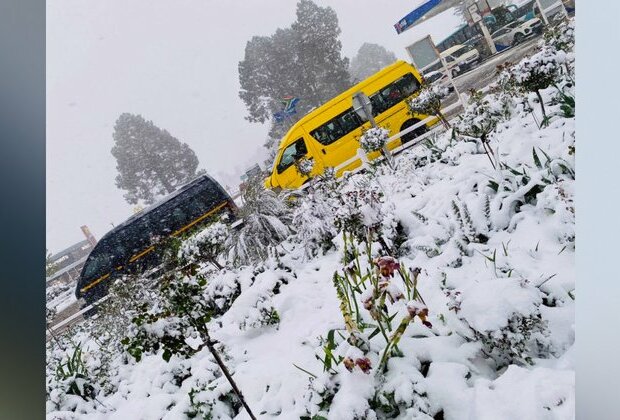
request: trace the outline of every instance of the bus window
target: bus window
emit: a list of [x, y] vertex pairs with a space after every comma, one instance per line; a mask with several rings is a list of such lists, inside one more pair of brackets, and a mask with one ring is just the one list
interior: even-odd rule
[[345, 111], [314, 130], [310, 132], [311, 136], [318, 140], [322, 145], [329, 145], [341, 138], [362, 125], [363, 121], [351, 107]]
[[283, 152], [279, 162], [277, 166], [278, 173], [281, 173], [292, 165], [295, 161], [301, 157], [305, 156], [307, 153], [307, 149], [305, 144], [303, 138], [300, 138], [286, 148]]
[[100, 251], [93, 255], [89, 257], [87, 262], [84, 268], [84, 276], [92, 278], [99, 277], [108, 273], [112, 270], [113, 266], [112, 261], [113, 261], [113, 257], [106, 245]]
[[376, 116], [399, 103], [419, 89], [420, 85], [417, 79], [410, 72], [402, 77], [385, 87], [373, 95], [370, 96], [372, 107], [373, 115]]

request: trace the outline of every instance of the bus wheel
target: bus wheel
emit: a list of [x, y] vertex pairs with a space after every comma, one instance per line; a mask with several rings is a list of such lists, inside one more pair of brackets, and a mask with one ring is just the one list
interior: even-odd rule
[[[401, 137], [401, 142], [404, 144], [427, 132], [427, 128], [426, 125], [422, 125], [422, 126], [406, 134]], [[420, 119], [413, 118], [404, 122], [401, 127], [400, 132], [420, 122]]]

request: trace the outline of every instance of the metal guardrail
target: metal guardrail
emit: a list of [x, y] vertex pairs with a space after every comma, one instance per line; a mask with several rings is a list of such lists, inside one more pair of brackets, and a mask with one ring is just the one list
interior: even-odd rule
[[109, 295], [107, 295], [102, 298], [72, 315], [66, 318], [60, 322], [48, 328], [46, 332], [46, 337], [51, 337], [50, 331], [54, 332], [58, 330], [83, 314], [109, 298]]
[[[421, 143], [424, 140], [443, 127], [439, 124], [438, 126], [408, 142], [392, 150], [391, 153], [396, 154]], [[386, 143], [388, 143], [401, 137], [419, 128], [438, 117], [431, 116], [405, 129], [389, 138]], [[357, 155], [342, 163], [335, 168], [336, 172], [362, 159]], [[462, 106], [458, 100], [457, 102], [446, 107], [441, 110], [444, 115], [453, 110]], [[363, 169], [363, 165], [350, 172], [351, 173], [357, 173]], [[374, 160], [384, 159], [382, 156]], [[305, 184], [302, 189], [308, 185], [309, 184]]]

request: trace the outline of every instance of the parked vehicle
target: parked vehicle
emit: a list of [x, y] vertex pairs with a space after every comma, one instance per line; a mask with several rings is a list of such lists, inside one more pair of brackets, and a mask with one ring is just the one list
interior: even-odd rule
[[436, 83], [442, 86], [447, 87], [449, 92], [454, 92], [454, 87], [450, 82], [448, 77], [446, 73], [441, 71], [430, 71], [432, 72], [425, 73], [423, 77], [424, 77], [424, 81], [428, 84]]
[[477, 49], [471, 45], [458, 44], [446, 50], [440, 54], [445, 60], [448, 67], [452, 71], [452, 75], [456, 76], [462, 72], [467, 71], [480, 61], [480, 55]]
[[91, 304], [107, 294], [110, 281], [125, 274], [142, 274], [161, 265], [161, 239], [168, 237], [179, 237], [209, 222], [222, 213], [228, 213], [230, 222], [234, 220], [237, 207], [230, 196], [214, 179], [207, 175], [203, 175], [147, 208], [132, 216], [102, 237], [87, 258], [78, 281], [75, 293], [78, 299], [84, 298], [87, 304]]
[[[422, 83], [422, 79], [417, 69], [410, 64], [403, 61], [397, 61], [342, 93], [303, 117], [290, 129], [281, 142], [273, 164], [271, 175], [264, 181], [267, 188], [298, 188], [310, 179], [298, 171], [295, 163], [303, 158], [313, 160], [311, 176], [323, 173], [326, 168], [334, 168], [337, 176], [361, 166], [362, 162], [357, 155], [359, 140], [364, 130], [371, 126], [371, 122], [364, 122], [353, 108], [352, 96], [358, 92], [363, 92], [370, 98], [372, 113], [377, 124], [389, 130], [390, 137], [424, 119], [429, 115], [410, 114], [406, 101], [418, 92]], [[387, 148], [391, 150], [423, 133], [428, 128], [439, 121], [435, 117], [432, 121], [400, 139], [395, 139], [387, 144]], [[371, 159], [378, 157], [379, 152], [367, 156]]]
[[543, 30], [542, 22], [537, 17], [524, 22], [516, 21], [509, 24], [494, 32], [491, 36], [495, 44], [498, 51], [505, 49], [518, 44], [531, 37], [537, 34], [541, 34]]

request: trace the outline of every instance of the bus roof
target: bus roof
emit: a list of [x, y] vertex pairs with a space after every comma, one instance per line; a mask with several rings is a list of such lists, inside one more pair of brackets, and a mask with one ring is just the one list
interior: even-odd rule
[[[331, 106], [339, 102], [346, 97], [352, 97], [354, 93], [358, 92], [360, 90], [360, 86], [368, 84], [368, 83], [381, 77], [385, 74], [401, 66], [406, 65], [412, 66], [413, 65], [402, 60], [399, 60], [380, 70], [376, 73], [361, 81], [351, 87], [325, 103], [311, 111], [299, 120], [290, 128], [282, 139], [283, 140], [287, 137], [289, 133], [298, 128], [309, 120], [319, 115]], [[278, 150], [282, 149], [284, 145], [281, 140]]]
[[134, 214], [120, 224], [116, 226], [105, 234], [101, 239], [108, 237], [128, 226], [135, 221], [140, 219], [146, 215], [179, 195], [190, 188], [203, 182], [208, 180], [209, 181], [223, 190], [217, 181], [214, 180], [211, 176], [204, 174], [185, 184], [178, 188], [178, 189], [150, 205], [146, 208]]

